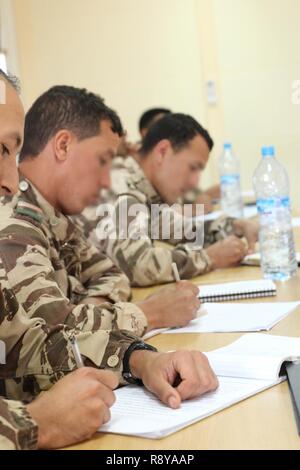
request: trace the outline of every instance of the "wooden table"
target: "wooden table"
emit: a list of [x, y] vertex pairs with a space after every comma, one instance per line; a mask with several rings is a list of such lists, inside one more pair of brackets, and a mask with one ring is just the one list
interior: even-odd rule
[[[149, 449], [153, 450], [166, 449], [180, 450], [187, 449], [300, 449], [300, 437], [298, 436], [287, 384], [284, 382], [276, 386], [194, 424], [172, 435], [160, 440], [152, 440], [126, 436], [105, 434], [97, 434], [90, 441], [69, 448], [76, 449], [97, 449], [118, 450]], [[148, 341], [163, 351], [186, 348], [207, 351], [227, 345], [242, 335], [235, 333], [214, 333], [205, 334], [159, 335]], [[232, 269], [220, 270], [199, 277], [192, 280], [198, 285], [218, 282], [257, 279], [262, 278], [260, 268], [254, 267], [240, 267]], [[256, 299], [252, 302], [285, 301], [300, 300], [300, 273], [291, 280], [278, 284], [278, 294], [275, 298]], [[294, 312], [278, 324], [267, 334], [293, 336], [300, 336], [300, 308], [297, 308]], [[134, 300], [143, 299], [156, 288], [134, 289]], [[300, 229], [296, 229], [297, 244], [300, 248]]]

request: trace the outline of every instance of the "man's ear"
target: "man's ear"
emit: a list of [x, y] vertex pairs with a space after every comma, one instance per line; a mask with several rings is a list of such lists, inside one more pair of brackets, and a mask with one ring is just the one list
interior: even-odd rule
[[142, 128], [140, 131], [141, 138], [143, 139], [145, 137], [147, 133], [147, 129], [146, 128]]
[[170, 151], [172, 151], [172, 147], [171, 143], [168, 139], [164, 139], [160, 141], [159, 141], [155, 147], [154, 150], [155, 156], [156, 154], [156, 159], [157, 163], [161, 164], [164, 160], [166, 156], [170, 154]]
[[57, 160], [62, 162], [66, 160], [68, 157], [68, 155], [71, 143], [74, 139], [74, 135], [68, 130], [59, 130], [55, 135], [53, 139], [53, 141], [54, 153]]

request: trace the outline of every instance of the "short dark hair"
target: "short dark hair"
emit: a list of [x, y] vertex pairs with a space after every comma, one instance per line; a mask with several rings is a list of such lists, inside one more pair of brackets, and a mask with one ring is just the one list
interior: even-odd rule
[[80, 140], [98, 135], [100, 121], [107, 120], [111, 122], [111, 127], [112, 131], [120, 136], [124, 133], [120, 119], [114, 110], [106, 106], [103, 99], [99, 96], [86, 90], [68, 86], [54, 86], [39, 97], [33, 104], [27, 113], [25, 118], [24, 141], [19, 160], [20, 162], [30, 156], [31, 157], [37, 156], [45, 147], [49, 141], [59, 130], [66, 129], [72, 131], [76, 136]]
[[141, 155], [144, 156], [151, 152], [157, 143], [164, 139], [168, 139], [171, 143], [174, 150], [178, 151], [188, 145], [191, 140], [198, 135], [202, 136], [206, 142], [210, 151], [212, 150], [214, 143], [207, 130], [205, 129], [191, 116], [179, 113], [173, 113], [165, 116], [157, 122], [153, 124], [145, 137], [144, 137], [140, 151]]
[[15, 76], [5, 72], [0, 67], [0, 80], [1, 78], [1, 77], [13, 87], [17, 92], [18, 93], [20, 93], [20, 84], [19, 79]]
[[166, 108], [151, 108], [143, 113], [139, 120], [139, 130], [145, 129], [149, 129], [153, 123], [155, 119], [156, 116], [160, 114], [170, 114], [171, 112], [172, 111]]

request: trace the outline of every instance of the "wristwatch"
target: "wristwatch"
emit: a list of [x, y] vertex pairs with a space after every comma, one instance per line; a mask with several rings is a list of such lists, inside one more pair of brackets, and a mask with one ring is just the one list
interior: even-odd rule
[[122, 375], [123, 377], [128, 383], [142, 386], [143, 384], [142, 380], [132, 375], [129, 364], [130, 358], [132, 353], [137, 350], [146, 350], [150, 351], [157, 352], [156, 348], [148, 344], [141, 341], [137, 341], [133, 343], [132, 343], [126, 351], [124, 355], [123, 362], [123, 370]]

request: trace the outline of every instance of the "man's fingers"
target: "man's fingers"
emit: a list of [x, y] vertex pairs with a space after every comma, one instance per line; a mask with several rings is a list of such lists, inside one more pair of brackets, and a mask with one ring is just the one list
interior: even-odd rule
[[242, 240], [236, 239], [235, 242], [235, 248], [236, 258], [239, 260], [243, 259], [246, 255], [247, 254], [247, 250], [245, 244]]
[[103, 406], [102, 415], [102, 420], [103, 424], [105, 424], [110, 421], [111, 415], [109, 408], [107, 406]]
[[255, 247], [256, 241], [257, 241], [255, 237], [247, 239], [248, 243], [248, 252], [249, 254], [254, 252], [255, 251]]
[[196, 298], [194, 301], [194, 313], [193, 317], [196, 318], [199, 310], [201, 306], [201, 302], [200, 299]]
[[258, 239], [259, 227], [259, 226], [258, 222], [254, 221], [248, 221], [244, 230], [244, 235], [247, 240], [248, 244], [248, 252], [254, 252], [255, 250], [255, 245]]
[[95, 368], [86, 368], [88, 372], [90, 378], [93, 378], [110, 389], [113, 390], [119, 385], [119, 381], [117, 377], [113, 372], [104, 370], [100, 370]]
[[177, 390], [169, 384], [165, 378], [162, 375], [158, 374], [152, 378], [151, 383], [149, 390], [153, 393], [164, 403], [170, 407], [174, 409], [179, 408], [181, 403], [181, 399], [179, 394]]
[[100, 397], [105, 404], [106, 406], [110, 408], [115, 402], [116, 398], [114, 393], [113, 393], [111, 389], [102, 384], [99, 384], [99, 392], [96, 391], [96, 395]]
[[194, 350], [184, 361], [182, 358], [178, 359], [177, 367], [180, 368], [181, 381], [177, 388], [176, 388], [182, 400], [183, 400], [199, 396], [205, 393], [216, 389], [218, 385], [218, 381], [205, 355]]
[[183, 280], [176, 283], [176, 286], [178, 290], [185, 289], [189, 289], [194, 295], [198, 295], [199, 291], [199, 289], [196, 285], [189, 281]]

